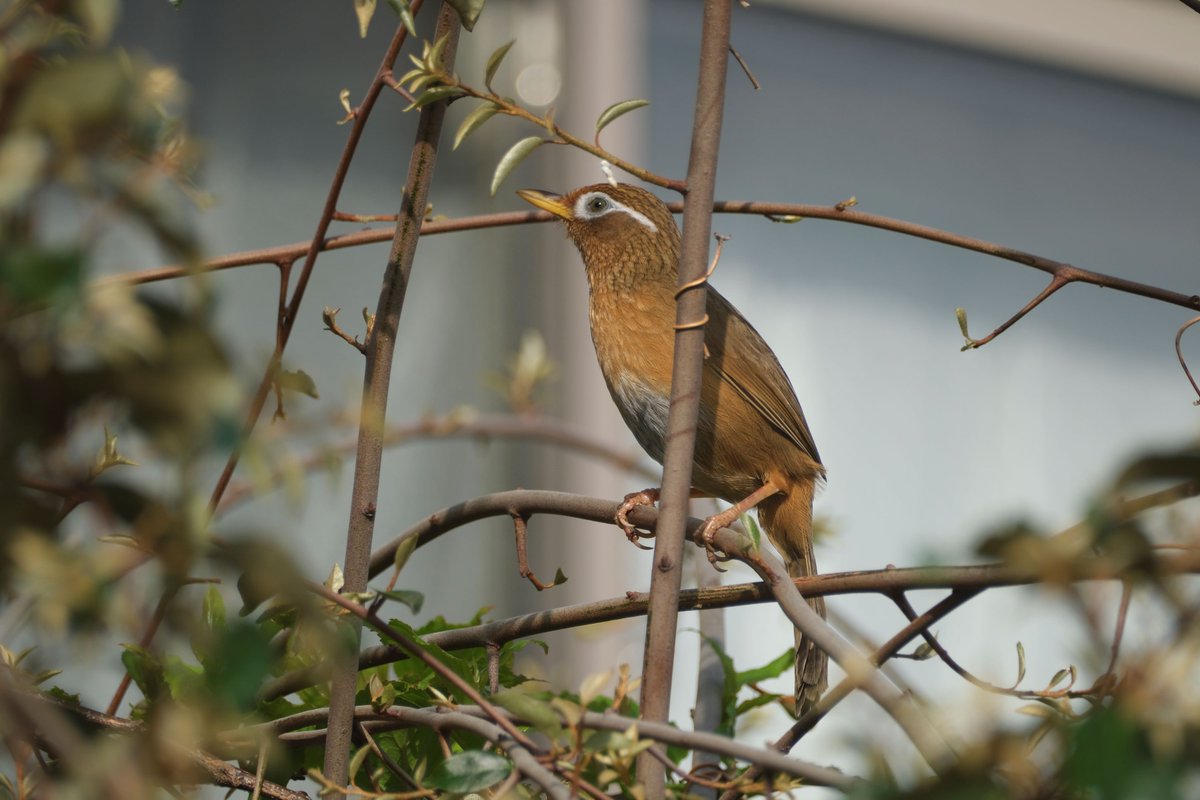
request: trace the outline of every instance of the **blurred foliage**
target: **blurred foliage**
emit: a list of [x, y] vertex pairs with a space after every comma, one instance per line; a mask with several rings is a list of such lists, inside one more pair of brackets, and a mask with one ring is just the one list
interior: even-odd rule
[[[190, 209], [206, 197], [190, 183], [197, 152], [177, 118], [183, 93], [175, 72], [107, 46], [118, 8], [116, 0], [14, 1], [0, 10], [0, 568], [0, 723], [8, 750], [0, 799], [36, 796], [157, 797], [216, 781], [195, 756], [208, 751], [280, 784], [309, 774], [320, 784], [322, 711], [330, 703], [321, 670], [357, 640], [343, 610], [315, 600], [283, 541], [245, 531], [222, 542], [211, 536], [202, 460], [235, 448], [239, 393], [203, 284], [195, 279], [176, 301], [100, 280], [99, 252], [111, 230], [133, 230], [162, 258], [194, 265], [199, 254]], [[864, 744], [863, 757], [879, 766], [850, 793], [857, 798], [1174, 798], [1200, 793], [1200, 630], [1195, 592], [1163, 573], [1165, 558], [1198, 545], [1185, 524], [1165, 540], [1143, 512], [1197, 493], [1200, 452], [1193, 448], [1139, 458], [1097, 500], [1079, 526], [1051, 534], [1026, 521], [995, 532], [980, 545], [981, 554], [1032, 574], [1065, 600], [1051, 626], [1076, 611], [1093, 633], [1080, 662], [1060, 671], [1041, 689], [989, 688], [1026, 704], [960, 747], [960, 761], [937, 781], [898, 781], [881, 755]], [[636, 680], [626, 667], [588, 677], [574, 692], [521, 675], [518, 660], [534, 639], [450, 651], [435, 644], [434, 634], [483, 623], [482, 612], [460, 624], [436, 615], [422, 626], [392, 618], [382, 642], [402, 636], [517, 718], [544, 750], [544, 763], [620, 797], [639, 798], [635, 759], [651, 744], [635, 731], [590, 730], [580, 722], [585, 711], [636, 717]], [[409, 724], [380, 726], [353, 756], [353, 781], [364, 793], [480, 793], [510, 780], [514, 763], [472, 732]], [[1123, 657], [1115, 674], [1104, 670], [1112, 641], [1092, 623], [1076, 583], [1099, 570], [1156, 601], [1165, 634]], [[472, 701], [459, 685], [412, 658], [362, 671], [356, 700], [384, 720], [393, 708], [453, 710]], [[720, 733], [731, 735], [761, 707], [790, 701], [757, 686], [792, 669], [791, 650], [765, 664], [740, 669], [719, 642], [711, 641], [724, 671]], [[529, 333], [518, 356], [494, 382], [514, 410], [535, 412], [538, 390], [555, 372], [539, 336]], [[123, 665], [134, 687], [110, 718], [80, 705], [78, 676], [58, 670], [102, 660]], [[486, 103], [459, 128], [459, 141], [496, 113], [517, 113], [490, 89], [507, 44], [488, 61]], [[448, 86], [438, 63], [438, 44], [426, 44], [413, 79], [426, 101]], [[425, 598], [401, 586], [355, 598], [372, 607], [416, 615]], [[316, 388], [303, 371], [280, 371], [279, 387], [314, 395]], [[283, 697], [271, 694], [272, 682], [301, 673], [310, 684]], [[617, 103], [602, 114], [596, 130], [645, 103]], [[215, 581], [237, 586], [242, 606], [232, 613]], [[137, 643], [158, 604], [162, 629], [152, 641]], [[472, 26], [483, 2], [464, 0], [453, 5]], [[725, 758], [723, 780], [737, 782], [747, 765]], [[364, 27], [376, 4], [360, 1], [355, 6]], [[673, 763], [684, 763], [686, 749], [666, 748]], [[769, 786], [783, 791], [796, 783], [773, 777]], [[392, 3], [407, 23], [408, 3]], [[509, 796], [535, 794], [521, 784]], [[696, 788], [673, 783], [680, 796]], [[1095, 681], [1075, 686], [1084, 671]]]

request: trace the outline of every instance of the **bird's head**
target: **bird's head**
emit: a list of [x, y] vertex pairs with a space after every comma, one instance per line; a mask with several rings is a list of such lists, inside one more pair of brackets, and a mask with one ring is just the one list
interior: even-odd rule
[[627, 288], [647, 280], [665, 280], [673, 285], [676, 280], [680, 235], [673, 216], [663, 201], [648, 191], [628, 184], [604, 184], [587, 185], [562, 196], [526, 188], [517, 194], [528, 202], [565, 220], [568, 234], [580, 251], [592, 287]]

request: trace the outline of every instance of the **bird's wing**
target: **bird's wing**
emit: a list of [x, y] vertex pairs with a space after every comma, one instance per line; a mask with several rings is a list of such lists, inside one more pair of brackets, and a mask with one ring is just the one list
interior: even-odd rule
[[[709, 353], [704, 365], [726, 382], [776, 429], [819, 464], [820, 457], [794, 390], [776, 357], [761, 336], [723, 296], [709, 286], [707, 293], [707, 310], [709, 321], [705, 329], [705, 345]], [[728, 357], [727, 353], [737, 353], [738, 357]]]

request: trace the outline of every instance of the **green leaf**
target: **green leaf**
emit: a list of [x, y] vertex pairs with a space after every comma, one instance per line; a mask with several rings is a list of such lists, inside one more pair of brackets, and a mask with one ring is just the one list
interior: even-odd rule
[[397, 572], [401, 571], [417, 547], [419, 536], [413, 535], [405, 538], [399, 542], [393, 558], [394, 563], [394, 567]]
[[760, 667], [736, 673], [735, 682], [739, 688], [743, 686], [776, 677], [793, 668], [795, 661], [795, 652], [790, 648], [775, 659]]
[[417, 35], [415, 25], [415, 21], [411, 9], [409, 0], [388, 0], [388, 4], [398, 16], [401, 22], [404, 26], [409, 36], [415, 37]]
[[84, 258], [81, 252], [69, 249], [51, 250], [20, 246], [4, 248], [0, 256], [0, 294], [10, 301], [19, 304], [41, 305], [56, 301], [60, 302], [78, 294], [83, 284], [84, 270]]
[[772, 693], [764, 693], [756, 695], [745, 701], [737, 705], [735, 712], [735, 716], [740, 717], [747, 712], [755, 708], [770, 704], [775, 702], [779, 699], [780, 695]]
[[492, 82], [501, 63], [511, 48], [515, 43], [514, 39], [496, 49], [489, 58], [486, 64], [485, 73], [485, 85], [489, 91], [495, 92], [492, 86]]
[[494, 197], [500, 185], [516, 166], [535, 149], [543, 144], [545, 140], [537, 136], [531, 136], [517, 142], [503, 156], [497, 166], [493, 176], [490, 192]]
[[355, 12], [359, 23], [360, 37], [365, 38], [368, 31], [370, 22], [375, 12], [377, 0], [354, 0]]
[[365, 745], [356, 752], [352, 758], [348, 768], [348, 773], [349, 779], [352, 783], [355, 781], [357, 774], [362, 767], [367, 757], [372, 751], [371, 745]]
[[454, 140], [452, 149], [457, 149], [463, 140], [498, 112], [500, 108], [493, 103], [485, 102], [468, 114], [459, 127]]
[[427, 67], [432, 71], [442, 71], [443, 53], [449, 41], [449, 35], [447, 32], [437, 39], [430, 48], [424, 59]]
[[530, 724], [537, 730], [552, 740], [556, 740], [565, 734], [559, 715], [549, 703], [523, 691], [508, 689], [491, 696], [490, 700]]
[[436, 767], [425, 779], [425, 784], [434, 788], [459, 793], [477, 791], [491, 786], [501, 781], [511, 773], [512, 767], [508, 760], [496, 754], [479, 751], [468, 751], [451, 756]]
[[300, 393], [315, 399], [320, 399], [314, 379], [303, 370], [287, 370], [279, 369], [276, 374], [276, 381], [281, 388]]
[[238, 621], [221, 631], [213, 647], [211, 656], [205, 663], [204, 683], [215, 698], [225, 706], [244, 712], [256, 707], [258, 689], [271, 670], [275, 657], [271, 646], [269, 631], [244, 621]]
[[210, 585], [205, 594], [202, 607], [202, 613], [205, 627], [214, 632], [223, 631], [226, 627], [226, 613], [222, 595], [215, 585]]
[[438, 85], [427, 89], [418, 96], [404, 111], [409, 111], [422, 108], [425, 106], [437, 101], [453, 97], [462, 96], [462, 91], [456, 86]]
[[636, 109], [649, 105], [649, 101], [644, 99], [633, 99], [616, 103], [610, 106], [602, 112], [597, 120], [595, 132], [599, 134], [605, 127], [618, 118]]
[[163, 665], [156, 656], [140, 646], [131, 644], [124, 644], [121, 659], [122, 663], [130, 677], [146, 699], [153, 699], [161, 695], [166, 687]]
[[468, 32], [472, 31], [481, 12], [486, 0], [446, 0], [449, 4], [458, 13], [463, 26]]
[[409, 607], [414, 614], [419, 613], [424, 601], [424, 595], [419, 592], [408, 590], [395, 590], [391, 591], [381, 591], [376, 594], [401, 603]]

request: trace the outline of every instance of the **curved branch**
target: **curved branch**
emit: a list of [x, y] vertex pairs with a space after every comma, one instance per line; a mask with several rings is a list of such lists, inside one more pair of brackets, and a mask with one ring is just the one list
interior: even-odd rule
[[[480, 496], [437, 511], [404, 531], [374, 552], [371, 558], [371, 576], [376, 576], [391, 566], [396, 549], [403, 540], [416, 536], [420, 548], [451, 530], [488, 517], [509, 516], [515, 512], [527, 517], [538, 514], [551, 514], [611, 524], [620, 505], [617, 501], [547, 490], [514, 490]], [[952, 588], [992, 585], [993, 570], [1010, 570], [1017, 583], [1035, 583], [1041, 578], [1035, 571], [991, 565], [974, 567], [935, 567], [843, 573], [842, 576], [870, 576], [870, 591], [894, 591], [912, 588]], [[1112, 513], [1126, 515], [1200, 494], [1200, 481], [1188, 481], [1152, 494], [1119, 503]], [[1079, 563], [1074, 578], [1081, 580], [1117, 577], [1098, 559]], [[659, 512], [647, 506], [637, 506], [629, 514], [630, 521], [647, 530], [655, 530]], [[1190, 564], [1200, 563], [1200, 552], [1178, 556], [1180, 563], [1170, 567], [1172, 559], [1160, 558], [1158, 562], [1166, 571], [1191, 572]], [[820, 574], [797, 583], [811, 591], [833, 576]], [[687, 529], [690, 535], [702, 524], [702, 519], [688, 518]], [[721, 592], [732, 591], [738, 587], [722, 587]]]
[[[614, 467], [656, 479], [659, 474], [643, 466], [643, 459], [631, 450], [624, 450], [589, 436], [584, 430], [552, 417], [522, 414], [475, 414], [455, 411], [443, 415], [427, 417], [415, 422], [391, 427], [383, 434], [383, 446], [389, 447], [420, 440], [463, 437], [486, 441], [493, 439], [513, 439], [537, 441], [561, 446], [611, 463]], [[218, 509], [218, 515], [261, 493], [261, 480], [246, 480], [231, 484]], [[300, 461], [299, 468], [306, 471], [325, 466], [331, 455], [350, 455], [356, 450], [357, 440], [346, 440], [314, 453]], [[287, 469], [281, 468], [272, 473], [267, 480], [273, 485], [280, 481]]]
[[[1181, 342], [1183, 334], [1194, 325], [1200, 322], [1200, 317], [1195, 317], [1182, 325], [1177, 332], [1175, 339], [1175, 348], [1178, 360], [1185, 374], [1193, 389], [1197, 394], [1198, 398], [1200, 398], [1200, 387], [1190, 371], [1182, 351]], [[1200, 405], [1200, 399], [1193, 404]]]

